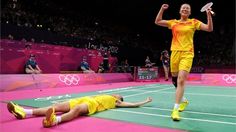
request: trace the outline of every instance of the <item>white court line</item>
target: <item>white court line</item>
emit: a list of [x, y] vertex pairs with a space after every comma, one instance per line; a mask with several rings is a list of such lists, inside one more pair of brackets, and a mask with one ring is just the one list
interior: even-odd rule
[[[161, 85], [155, 85], [151, 84], [153, 85], [149, 85], [137, 86], [132, 86], [120, 88], [111, 89], [98, 91], [100, 93], [110, 92], [119, 91], [125, 90], [136, 89], [145, 89], [154, 88], [161, 87]], [[142, 87], [143, 88], [138, 88], [138, 87]]]
[[[121, 93], [129, 91], [141, 91], [142, 92], [146, 90], [144, 89], [150, 89], [151, 88], [152, 89], [162, 87], [160, 86], [154, 86], [156, 87], [153, 86], [151, 87], [147, 87], [135, 89], [135, 87], [133, 88], [120, 88], [112, 90], [105, 91], [107, 94], [117, 93]], [[104, 93], [104, 91], [98, 91], [100, 93]], [[167, 89], [173, 89], [173, 87], [169, 88]]]
[[[142, 92], [146, 90], [145, 89], [155, 88], [164, 86], [165, 87], [164, 85], [150, 85], [147, 87], [144, 86], [144, 88], [137, 88], [136, 90], [136, 87], [131, 87], [133, 86], [124, 88], [120, 88], [108, 90], [97, 91], [100, 93], [106, 92], [117, 93], [117, 92], [121, 93], [129, 91], [140, 91]], [[231, 97], [236, 98], [236, 96], [232, 95], [228, 95], [212, 94], [196, 93], [188, 93], [186, 92], [185, 94], [193, 95], [206, 96], [212, 96], [227, 97]], [[176, 93], [174, 92], [158, 92], [161, 93]], [[151, 91], [147, 93], [155, 92], [156, 91]], [[147, 92], [144, 92], [144, 93], [145, 94]], [[171, 88], [173, 88], [172, 86]], [[126, 95], [125, 97], [127, 97]]]
[[[185, 92], [184, 94], [194, 95], [207, 96], [214, 96], [227, 97], [231, 97], [236, 98], [236, 96], [232, 95], [227, 95], [215, 94], [211, 94], [197, 93], [191, 93]], [[161, 93], [168, 93], [166, 94], [171, 93], [176, 93], [174, 92], [158, 92]]]
[[[170, 89], [173, 89], [171, 88], [165, 88], [161, 89], [152, 91], [142, 92], [144, 93], [133, 94], [125, 96], [124, 96], [125, 98], [139, 95], [150, 93], [156, 92], [163, 93], [176, 93], [174, 92], [159, 92], [162, 91]], [[236, 116], [232, 115], [228, 115], [218, 114], [210, 113], [196, 112], [185, 111], [185, 113], [193, 113], [198, 114], [213, 115], [217, 116], [230, 117], [236, 117]], [[157, 108], [143, 107], [146, 108], [153, 109], [166, 110], [170, 111], [172, 110], [164, 109]], [[213, 94], [194, 94], [197, 95], [201, 95], [214, 96]], [[228, 96], [227, 97], [229, 96], [232, 97], [229, 95], [218, 95], [220, 96]], [[137, 91], [140, 91], [140, 89], [137, 89]], [[129, 90], [125, 90], [124, 92], [128, 91]], [[135, 89], [131, 90], [134, 91], [135, 91]], [[191, 93], [189, 94], [193, 94], [195, 93]], [[142, 91], [144, 91], [143, 89]]]
[[[200, 119], [188, 118], [183, 118], [182, 116], [182, 119], [192, 120], [199, 121], [215, 123], [225, 124], [236, 125], [236, 123], [230, 122], [217, 121], [211, 120]], [[156, 92], [165, 93], [176, 93], [174, 92], [159, 92], [162, 91], [170, 89], [174, 89], [172, 87], [170, 88], [165, 88], [152, 91], [142, 92], [143, 93], [134, 94], [125, 96], [123, 96], [127, 98], [128, 97], [136, 96], [144, 94]], [[152, 116], [156, 116], [170, 118], [170, 116], [164, 115], [151, 114], [149, 113], [136, 112], [121, 110], [114, 110], [117, 111], [126, 112], [140, 114], [148, 115]], [[210, 113], [196, 112], [185, 111], [185, 113], [192, 113], [199, 114], [212, 115], [226, 117], [236, 117], [236, 116], [232, 115], [226, 115]], [[114, 91], [126, 92], [129, 91], [132, 87], [128, 88], [120, 88]], [[161, 110], [172, 111], [168, 109], [152, 108], [148, 107], [144, 107], [142, 108], [151, 109], [157, 109]], [[214, 96], [216, 95], [208, 94], [201, 94], [201, 95]], [[148, 87], [144, 88], [137, 89], [137, 91], [140, 91], [140, 89], [145, 89]], [[194, 95], [198, 95], [200, 94], [197, 94], [189, 93]], [[228, 96], [226, 95], [218, 95], [221, 96]], [[161, 87], [159, 86], [155, 86], [155, 88], [157, 87]], [[131, 89], [134, 90], [136, 89]]]
[[[117, 93], [119, 90], [119, 93], [130, 91], [142, 91], [142, 92], [142, 93], [128, 95], [123, 97], [126, 97], [124, 98], [136, 96], [140, 95], [145, 94], [156, 92], [163, 93], [176, 93], [174, 92], [159, 92], [162, 91], [170, 89], [174, 89], [172, 87], [170, 88], [166, 88], [150, 91], [143, 92], [144, 90], [140, 90], [143, 89], [154, 88], [161, 87], [160, 85], [156, 86], [152, 85], [154, 86], [148, 87], [147, 87], [136, 89], [132, 89], [136, 87], [134, 87], [118, 88], [107, 92], [112, 92]], [[194, 113], [198, 114], [213, 115], [219, 116], [230, 117], [236, 117], [236, 116], [216, 114], [212, 113], [206, 113], [196, 112], [184, 111], [187, 113]], [[218, 95], [208, 94], [204, 94], [188, 93], [184, 93], [187, 94], [198, 95], [213, 96], [221, 96], [232, 97], [236, 97], [236, 96], [226, 95]], [[164, 109], [156, 108], [144, 107], [144, 108], [164, 110], [170, 111], [172, 110]], [[89, 96], [94, 96], [92, 95], [91, 95]]]
[[[154, 88], [161, 87], [159, 85], [157, 86], [153, 87], [155, 86], [146, 87], [137, 89], [132, 89], [133, 87], [118, 88], [117, 89], [105, 90], [105, 91], [106, 92], [110, 92], [106, 94], [119, 93], [130, 91], [142, 91], [140, 92], [146, 91], [141, 89], [145, 89]], [[73, 99], [74, 97], [70, 98], [68, 98], [56, 100], [51, 100], [51, 104], [52, 102], [53, 104], [65, 101], [68, 101], [69, 99]], [[90, 96], [94, 96], [98, 94], [92, 94], [94, 95], [88, 95]], [[97, 91], [103, 93], [104, 92], [104, 90], [100, 91]], [[156, 91], [152, 91], [150, 92], [154, 92]], [[163, 90], [162, 88], [161, 91]], [[45, 98], [47, 98], [46, 96]]]
[[[227, 97], [231, 97], [236, 98], [236, 96], [232, 95], [225, 95], [215, 94], [211, 94], [197, 93], [191, 93], [185, 92], [185, 94], [193, 95], [206, 96], [212, 96]], [[141, 91], [142, 92], [146, 90], [144, 89], [155, 88], [159, 87], [161, 86], [157, 86], [155, 87], [151, 87], [136, 89], [130, 89], [132, 88], [128, 89], [118, 89], [121, 91], [119, 93], [130, 91]], [[161, 93], [165, 93], [169, 94], [174, 93], [175, 95], [175, 92], [158, 92]], [[154, 91], [148, 91], [148, 93], [155, 92], [156, 92], [156, 90]], [[166, 88], [169, 89], [173, 89], [171, 88]], [[114, 91], [111, 91], [112, 92], [114, 93]], [[115, 91], [119, 91], [117, 90], [116, 90]], [[146, 93], [145, 91], [144, 94]]]
[[[155, 86], [141, 88], [137, 89], [132, 89], [133, 87], [118, 88], [113, 90], [109, 90], [106, 92], [111, 92], [108, 94], [116, 93], [120, 93], [130, 91], [141, 91], [142, 93], [140, 94], [139, 92], [140, 96], [142, 94], [150, 93], [151, 92], [155, 92], [162, 91], [168, 89], [174, 89], [172, 88], [165, 88], [153, 91], [144, 92], [146, 90], [141, 90], [144, 89], [155, 88], [160, 87], [159, 85], [157, 86], [153, 87]], [[68, 101], [69, 99], [73, 99], [74, 97], [70, 98], [69, 98], [58, 100], [51, 100], [51, 104], [52, 102], [53, 104], [65, 101]], [[129, 95], [127, 96], [123, 96], [125, 97], [129, 97], [133, 96], [132, 94], [131, 96]], [[88, 95], [90, 96], [94, 96], [98, 94], [92, 94], [94, 95]], [[137, 95], [135, 94], [133, 95], [135, 96]], [[97, 91], [100, 92], [102, 91]]]
[[[207, 115], [218, 116], [225, 117], [236, 118], [236, 116], [234, 115], [226, 115], [222, 114], [208, 113], [202, 112], [188, 111], [184, 111], [184, 113], [191, 113], [198, 114]], [[159, 108], [149, 107], [141, 107], [139, 108], [151, 109], [158, 110], [169, 111], [173, 111], [170, 109]]]
[[143, 92], [141, 93], [128, 95], [123, 97], [125, 97], [125, 98], [139, 95], [150, 93], [162, 91], [172, 89], [174, 88], [164, 88], [162, 89], [156, 90]]
[[116, 91], [127, 90], [135, 88], [131, 86], [129, 87], [121, 88], [111, 89], [98, 91], [98, 93], [112, 92]]
[[[236, 123], [232, 122], [217, 121], [213, 120], [200, 119], [194, 118], [190, 118], [180, 117], [183, 119], [197, 121], [207, 122], [214, 123], [225, 124], [232, 125], [236, 125]], [[117, 111], [122, 112], [135, 114], [144, 115], [152, 116], [161, 117], [170, 118], [170, 116], [164, 115], [153, 114], [149, 113], [137, 112], [124, 110], [112, 109], [110, 110], [115, 111]]]

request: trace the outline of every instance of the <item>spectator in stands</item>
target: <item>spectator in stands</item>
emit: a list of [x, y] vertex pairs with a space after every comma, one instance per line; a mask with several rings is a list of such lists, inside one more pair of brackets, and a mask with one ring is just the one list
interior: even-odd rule
[[38, 74], [42, 73], [42, 71], [39, 67], [35, 59], [35, 55], [31, 54], [29, 60], [26, 62], [25, 67], [25, 73], [30, 74]]
[[104, 73], [104, 65], [102, 61], [99, 65], [98, 69], [98, 73]]
[[22, 43], [26, 43], [28, 41], [24, 38], [22, 38], [21, 41]]
[[165, 50], [161, 52], [161, 56], [160, 59], [162, 62], [163, 67], [165, 75], [165, 81], [168, 81], [169, 76], [168, 78], [169, 72], [169, 67], [170, 63], [169, 54], [167, 50]]
[[149, 56], [147, 56], [145, 62], [145, 67], [150, 68], [154, 65], [156, 64], [154, 62], [153, 64], [150, 60]]
[[103, 58], [103, 67], [105, 72], [109, 71], [109, 57], [107, 53], [105, 51]]
[[32, 48], [30, 43], [25, 43], [25, 49], [28, 50], [32, 49]]
[[35, 39], [33, 38], [32, 37], [30, 41], [33, 43], [35, 43]]
[[13, 35], [9, 34], [8, 37], [9, 40], [14, 40], [14, 39]]
[[90, 67], [87, 61], [86, 57], [83, 57], [83, 60], [80, 65], [80, 69], [84, 72], [82, 73], [95, 73]]
[[128, 62], [128, 59], [127, 59], [121, 63], [121, 68], [122, 72], [126, 73], [130, 73], [131, 71], [131, 69]]

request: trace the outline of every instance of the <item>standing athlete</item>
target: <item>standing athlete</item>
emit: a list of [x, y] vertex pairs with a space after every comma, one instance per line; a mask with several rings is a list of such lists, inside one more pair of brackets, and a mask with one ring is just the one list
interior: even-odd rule
[[181, 5], [179, 12], [180, 16], [180, 19], [164, 20], [162, 19], [163, 13], [170, 6], [167, 4], [163, 4], [160, 9], [158, 14], [157, 15], [154, 23], [160, 26], [167, 27], [172, 30], [172, 37], [173, 35], [171, 46], [171, 52], [170, 65], [172, 77], [172, 81], [174, 85], [176, 88], [175, 102], [171, 117], [174, 121], [179, 121], [180, 117], [179, 112], [183, 111], [188, 104], [189, 103], [186, 98], [183, 97], [184, 93], [185, 83], [187, 79], [189, 73], [191, 69], [194, 55], [194, 50], [193, 39], [195, 30], [201, 30], [210, 32], [213, 31], [213, 25], [211, 12], [211, 8], [210, 8], [206, 10], [207, 18], [207, 25], [202, 22], [198, 20], [193, 18], [189, 18], [189, 17], [191, 13], [191, 7], [190, 5], [185, 3]]

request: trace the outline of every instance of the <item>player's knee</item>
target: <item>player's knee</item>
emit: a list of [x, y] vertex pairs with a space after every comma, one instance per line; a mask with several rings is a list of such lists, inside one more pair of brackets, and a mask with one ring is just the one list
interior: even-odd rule
[[88, 111], [87, 106], [83, 105], [78, 105], [74, 107], [74, 112], [75, 116], [83, 115], [88, 113]]
[[178, 84], [180, 85], [184, 85], [185, 81], [184, 77], [180, 77], [182, 76], [178, 77]]
[[71, 112], [74, 118], [80, 115], [80, 107], [79, 106], [75, 106], [72, 110], [71, 108]]

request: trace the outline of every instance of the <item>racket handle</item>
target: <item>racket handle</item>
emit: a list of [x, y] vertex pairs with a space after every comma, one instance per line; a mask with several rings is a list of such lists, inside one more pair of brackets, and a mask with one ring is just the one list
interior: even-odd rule
[[215, 16], [215, 12], [214, 11], [210, 11], [213, 16]]

